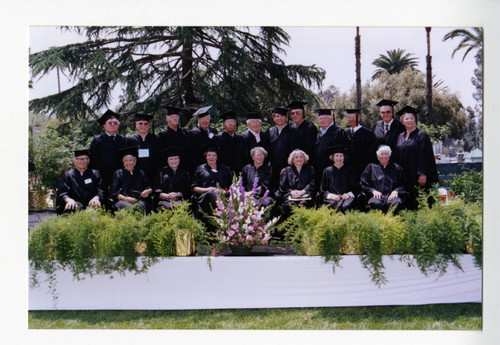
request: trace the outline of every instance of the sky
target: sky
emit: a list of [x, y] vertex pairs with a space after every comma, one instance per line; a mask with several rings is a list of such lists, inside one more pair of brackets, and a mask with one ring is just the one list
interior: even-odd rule
[[[312, 27], [284, 26], [285, 31], [291, 36], [288, 48], [285, 45], [286, 55], [281, 56], [286, 64], [315, 65], [322, 68], [326, 71], [326, 77], [323, 83], [323, 90], [332, 84], [344, 92], [349, 91], [355, 82], [354, 38], [356, 33], [355, 27]], [[425, 59], [427, 52], [425, 27], [360, 27], [361, 43], [361, 77], [363, 84], [369, 80], [376, 68], [372, 63], [381, 54], [385, 54], [387, 50], [402, 49], [418, 58], [418, 70], [425, 72]], [[431, 53], [432, 57], [434, 81], [442, 80], [450, 91], [457, 93], [464, 107], [471, 106], [475, 104], [472, 94], [475, 90], [471, 82], [475, 65], [473, 51], [462, 61], [463, 53], [457, 53], [453, 59], [451, 55], [458, 43], [458, 39], [442, 42], [443, 35], [457, 27], [436, 27], [431, 30]], [[47, 49], [52, 46], [60, 46], [70, 43], [81, 42], [86, 39], [72, 32], [62, 31], [56, 27], [31, 26], [29, 30], [29, 46], [32, 53]], [[30, 92], [30, 99], [41, 97], [57, 92], [57, 77], [55, 72], [44, 77], [35, 79], [34, 87]], [[71, 86], [61, 73], [61, 86], [62, 90]]]

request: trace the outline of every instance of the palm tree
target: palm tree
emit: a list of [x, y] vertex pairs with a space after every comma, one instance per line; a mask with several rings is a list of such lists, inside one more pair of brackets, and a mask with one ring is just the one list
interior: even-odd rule
[[380, 54], [378, 58], [373, 61], [371, 64], [379, 68], [373, 73], [372, 80], [376, 79], [385, 71], [391, 74], [395, 74], [399, 73], [405, 69], [405, 68], [409, 67], [413, 70], [417, 70], [415, 68], [418, 64], [418, 57], [412, 57], [413, 53], [405, 53], [405, 49], [398, 49], [394, 50], [386, 50], [387, 55]]
[[483, 28], [479, 27], [473, 27], [470, 31], [466, 29], [457, 29], [452, 31], [448, 33], [443, 37], [443, 41], [456, 38], [461, 38], [459, 44], [452, 53], [452, 57], [459, 51], [465, 49], [465, 52], [463, 56], [462, 61], [465, 59], [469, 52], [476, 49], [482, 51], [483, 47]]

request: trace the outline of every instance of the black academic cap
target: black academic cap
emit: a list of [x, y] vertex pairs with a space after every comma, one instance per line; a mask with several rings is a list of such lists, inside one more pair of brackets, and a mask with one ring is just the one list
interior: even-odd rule
[[289, 115], [288, 114], [288, 109], [283, 107], [274, 107], [272, 114], [276, 114], [275, 113], [285, 116]]
[[74, 152], [74, 156], [75, 158], [83, 155], [90, 156], [89, 151], [88, 149], [81, 149], [79, 150], [75, 150]]
[[360, 109], [352, 108], [354, 109], [345, 109], [345, 111], [347, 114], [351, 114], [354, 113], [358, 114], [360, 113]]
[[212, 152], [216, 152], [218, 155], [220, 150], [220, 145], [219, 145], [216, 143], [211, 141], [201, 146], [200, 147], [200, 148], [203, 153]]
[[224, 121], [229, 119], [233, 119], [237, 120], [237, 114], [233, 111], [230, 111], [226, 112], [220, 116], [223, 120]]
[[418, 115], [418, 111], [414, 108], [410, 106], [406, 106], [404, 107], [396, 113], [397, 115], [401, 117], [403, 115], [407, 113], [410, 113], [414, 115], [416, 121], [418, 120], [417, 113]]
[[287, 106], [288, 108], [293, 110], [294, 109], [299, 109], [304, 110], [304, 105], [308, 103], [307, 102], [299, 101], [294, 101], [289, 105]]
[[389, 106], [394, 107], [398, 102], [392, 100], [382, 99], [379, 103], [375, 104], [380, 107], [383, 106]]
[[116, 113], [108, 109], [98, 120], [98, 122], [102, 125], [104, 125], [108, 119], [115, 119], [119, 120], [119, 115]]
[[165, 155], [166, 158], [170, 157], [177, 156], [181, 157], [183, 155], [181, 154], [182, 148], [180, 147], [174, 146], [170, 146], [160, 151]]
[[335, 145], [327, 148], [328, 151], [330, 155], [337, 153], [341, 153], [345, 155], [346, 153], [346, 147], [342, 145]]
[[318, 116], [325, 115], [333, 116], [331, 112], [335, 109], [330, 109], [324, 108], [326, 109], [318, 109], [314, 110], [318, 113]]
[[202, 107], [198, 109], [197, 110], [193, 115], [194, 116], [198, 116], [196, 117], [201, 118], [205, 116], [210, 115], [209, 112], [209, 110], [213, 107], [211, 106], [205, 106], [207, 107]]
[[148, 121], [148, 122], [152, 120], [153, 119], [153, 115], [146, 114], [142, 113], [136, 113], [134, 116], [133, 120], [134, 122], [141, 121]]
[[138, 154], [138, 150], [136, 146], [133, 146], [129, 147], [123, 148], [119, 150], [120, 155], [123, 159], [124, 156], [131, 155], [137, 158]]
[[248, 112], [250, 113], [245, 113], [241, 115], [247, 117], [247, 119], [261, 119], [261, 116], [259, 112]]
[[166, 115], [172, 115], [174, 114], [181, 115], [182, 109], [175, 107], [171, 106], [167, 106], [166, 109]]

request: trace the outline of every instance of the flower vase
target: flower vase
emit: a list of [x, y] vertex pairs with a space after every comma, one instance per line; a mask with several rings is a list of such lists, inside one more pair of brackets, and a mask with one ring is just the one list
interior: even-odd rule
[[192, 230], [183, 229], [179, 229], [175, 231], [175, 252], [176, 256], [189, 256], [194, 252], [195, 248], [195, 244], [193, 232]]
[[243, 246], [230, 246], [231, 252], [233, 256], [250, 256], [251, 254], [251, 247]]

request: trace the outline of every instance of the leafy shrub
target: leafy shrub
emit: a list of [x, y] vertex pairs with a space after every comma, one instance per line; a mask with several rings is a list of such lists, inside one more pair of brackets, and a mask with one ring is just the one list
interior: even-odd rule
[[483, 176], [482, 172], [477, 172], [470, 170], [459, 175], [450, 181], [450, 190], [456, 195], [462, 198], [468, 203], [474, 202], [478, 202], [482, 203], [483, 197]]

